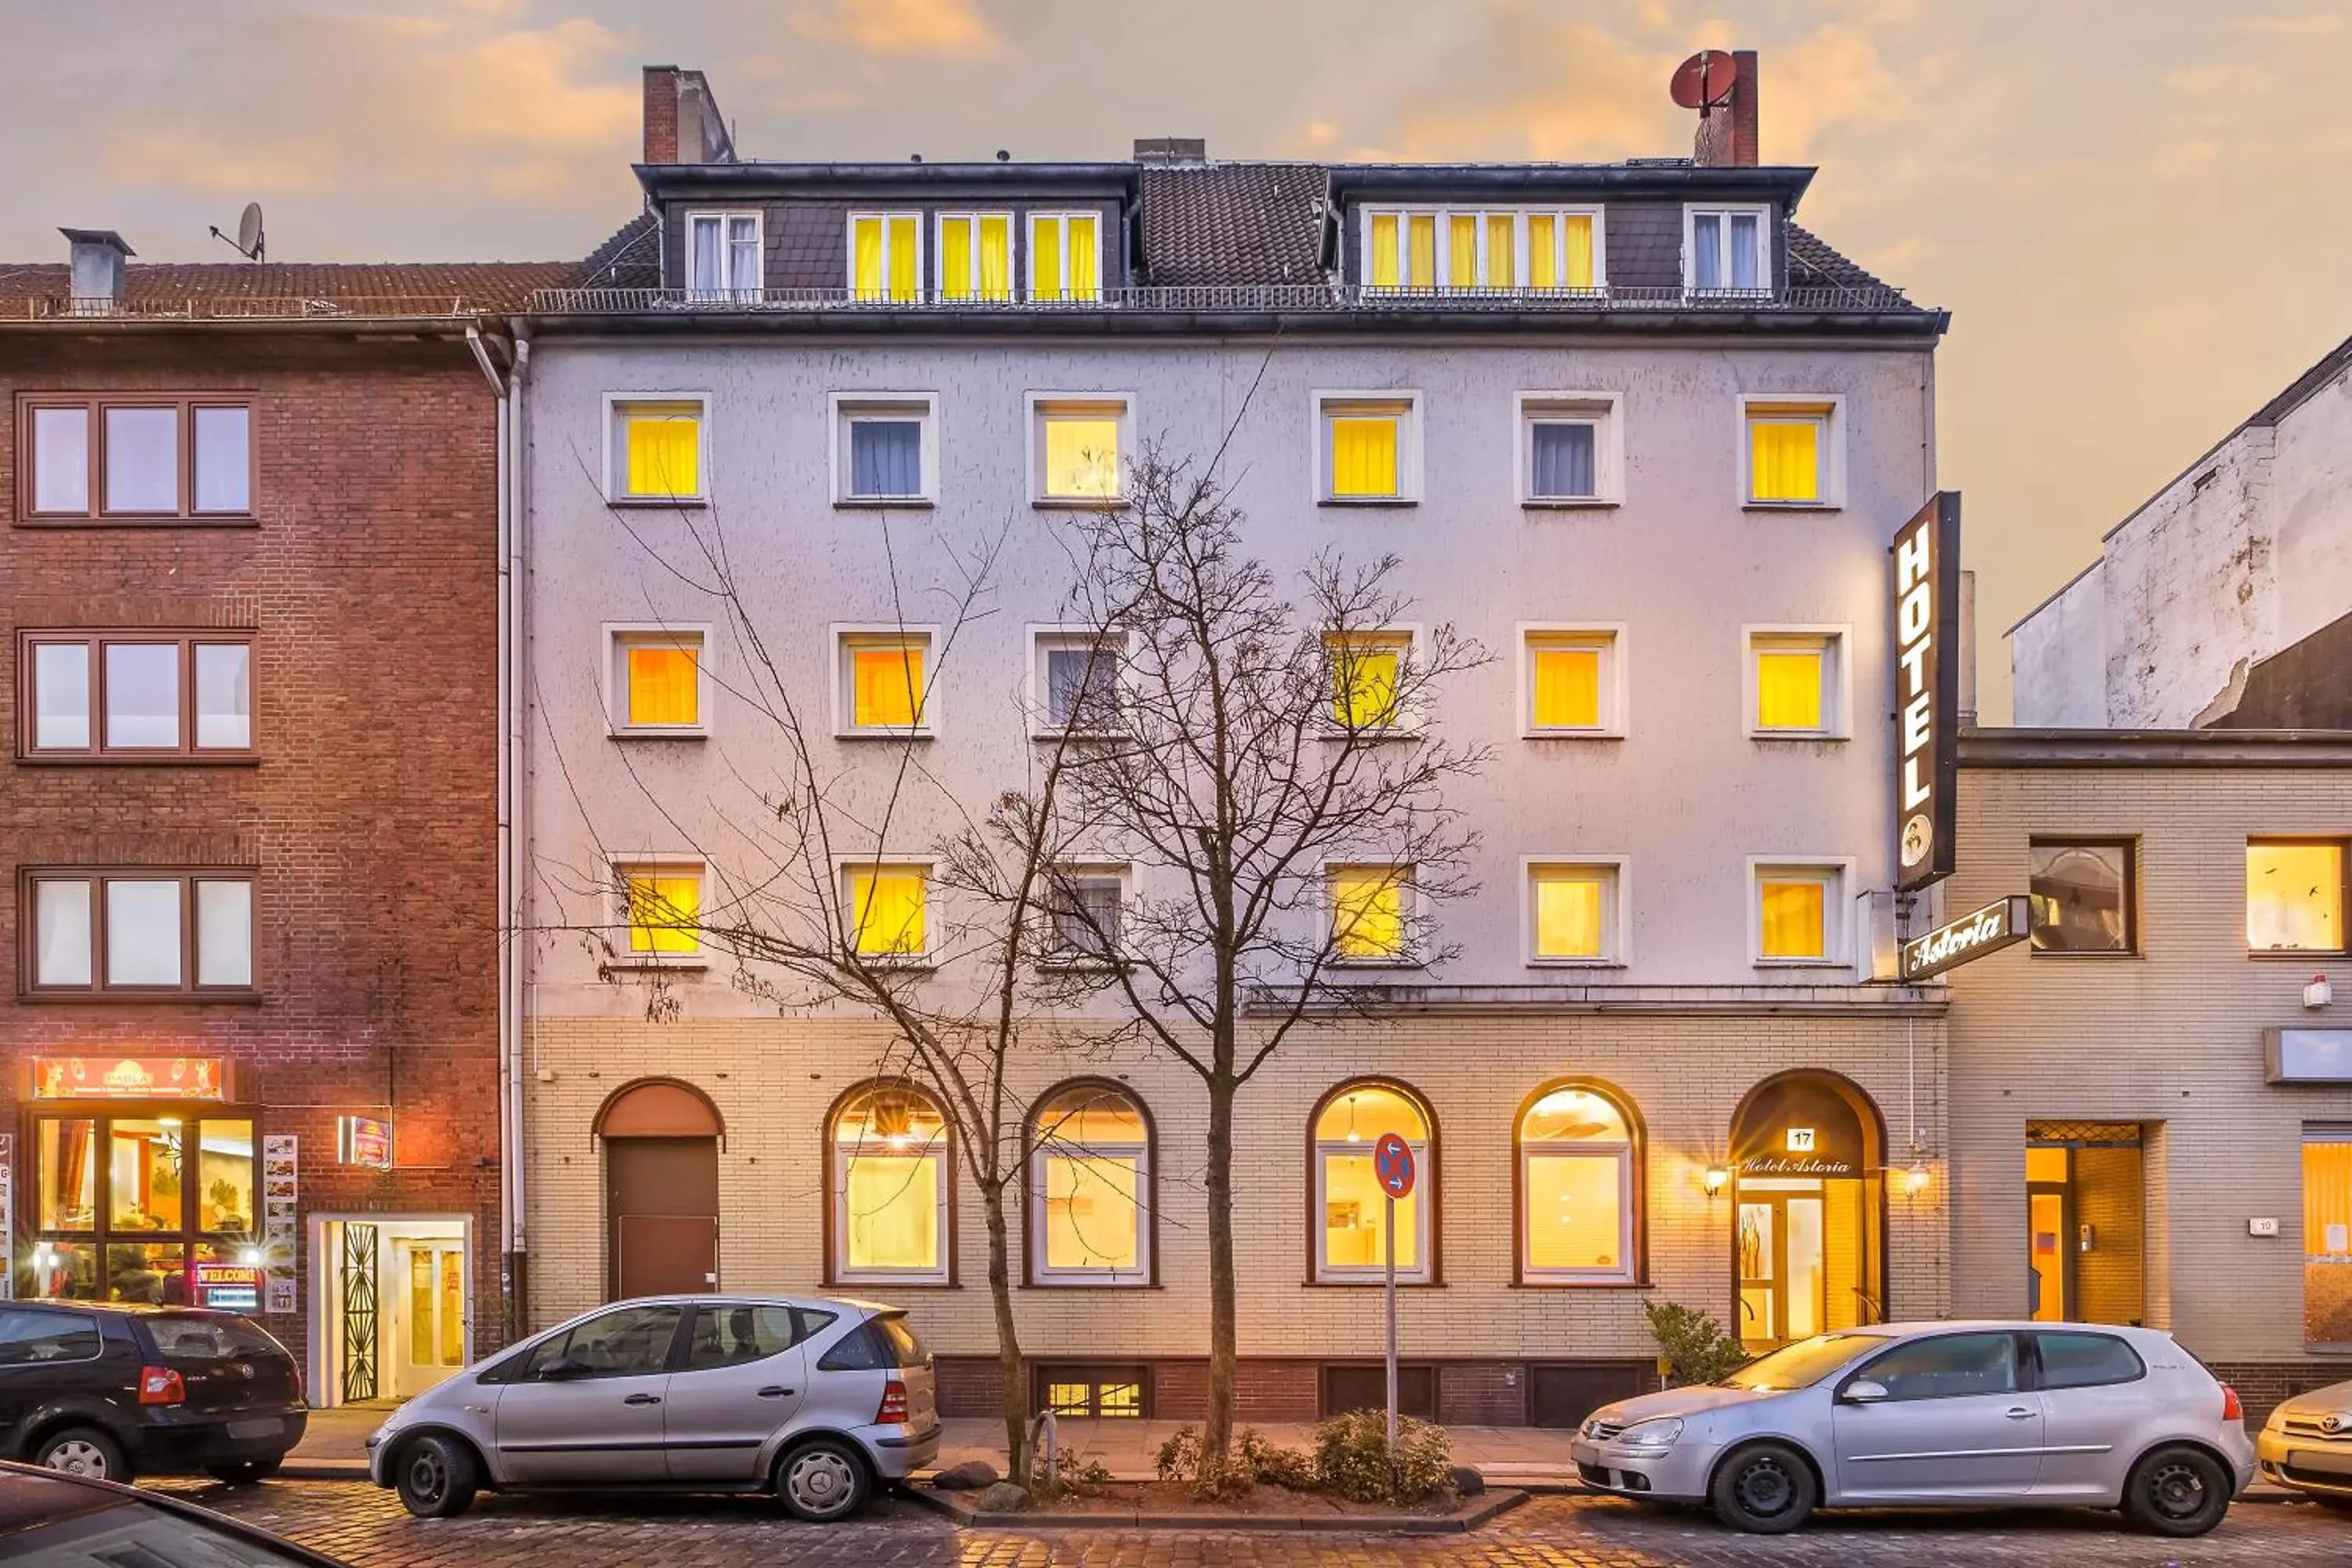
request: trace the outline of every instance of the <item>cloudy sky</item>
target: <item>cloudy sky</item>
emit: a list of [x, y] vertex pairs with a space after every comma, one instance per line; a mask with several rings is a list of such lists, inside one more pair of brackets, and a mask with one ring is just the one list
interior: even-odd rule
[[16, 66], [0, 107], [0, 143], [16, 149], [0, 219], [0, 257], [59, 259], [58, 225], [120, 227], [145, 259], [225, 257], [205, 231], [259, 198], [277, 259], [574, 258], [634, 211], [639, 65], [659, 60], [705, 68], [747, 153], [773, 157], [1121, 157], [1136, 134], [1202, 134], [1219, 156], [1606, 159], [1686, 151], [1689, 127], [1664, 90], [1673, 64], [1701, 45], [1761, 49], [1764, 158], [1822, 166], [1801, 219], [1878, 273], [1957, 314], [1940, 360], [1942, 476], [1966, 492], [1969, 556], [1979, 571], [1988, 719], [2006, 714], [2006, 658], [1997, 634], [2095, 555], [2098, 535], [2351, 330], [2352, 207], [2340, 195], [2352, 148], [2352, 6], [2332, 0], [1210, 0], [1160, 5], [1072, 0], [0, 0], [0, 32]]

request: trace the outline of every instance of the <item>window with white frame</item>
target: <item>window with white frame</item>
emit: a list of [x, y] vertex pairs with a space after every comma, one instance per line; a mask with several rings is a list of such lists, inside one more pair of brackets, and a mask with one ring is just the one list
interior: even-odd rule
[[1495, 208], [1436, 206], [1372, 207], [1362, 210], [1363, 282], [1376, 289], [1587, 291], [1605, 288], [1601, 207]]
[[606, 497], [614, 503], [674, 505], [701, 501], [707, 454], [706, 431], [707, 399], [698, 395], [616, 395], [607, 396], [607, 434]]
[[837, 733], [846, 736], [923, 736], [934, 733], [936, 720], [929, 680], [934, 634], [930, 628], [870, 627], [836, 627], [837, 668]]
[[1771, 250], [1770, 207], [1759, 205], [1688, 206], [1685, 207], [1684, 279], [1685, 289], [1696, 293], [1768, 293], [1771, 287]]
[[1433, 1276], [1430, 1217], [1437, 1202], [1433, 1121], [1421, 1099], [1400, 1084], [1364, 1079], [1340, 1086], [1322, 1101], [1314, 1122], [1311, 1179], [1317, 1220], [1315, 1278], [1320, 1283], [1376, 1283], [1384, 1279], [1388, 1262], [1388, 1194], [1379, 1183], [1374, 1149], [1381, 1135], [1395, 1132], [1412, 1152], [1418, 1175], [1412, 1193], [1393, 1201], [1396, 1276], [1402, 1283], [1426, 1283]]
[[702, 961], [705, 868], [699, 861], [666, 859], [617, 862], [614, 868], [614, 884], [625, 936], [616, 958], [622, 963], [646, 965], [698, 963]]
[[845, 924], [853, 952], [861, 959], [920, 963], [930, 955], [932, 935], [929, 905], [931, 868], [928, 862], [910, 861], [847, 863], [841, 869]]
[[1526, 861], [1526, 928], [1528, 934], [1528, 963], [1537, 965], [1606, 965], [1624, 963], [1623, 861], [1613, 858], [1547, 858]]
[[1032, 1115], [1030, 1184], [1034, 1247], [1033, 1283], [1135, 1287], [1149, 1282], [1150, 1272], [1150, 1136], [1141, 1107], [1130, 1095], [1106, 1083], [1071, 1083], [1042, 1100]]
[[918, 301], [923, 295], [922, 215], [916, 212], [860, 212], [848, 215], [848, 278], [852, 298], [861, 303], [903, 303]]
[[687, 261], [688, 287], [697, 295], [736, 296], [755, 295], [764, 288], [761, 214], [755, 212], [690, 212], [687, 217]]
[[1760, 965], [1841, 965], [1846, 962], [1845, 908], [1845, 862], [1751, 861], [1751, 931], [1756, 962]]
[[1092, 212], [1033, 212], [1028, 215], [1028, 292], [1033, 302], [1092, 302], [1101, 299], [1102, 249], [1101, 215]]
[[1842, 504], [1843, 436], [1837, 398], [1750, 397], [1741, 399], [1741, 436], [1742, 501], [1751, 507], [1823, 508]]
[[1420, 478], [1419, 393], [1324, 392], [1314, 395], [1318, 457], [1318, 499], [1328, 504], [1381, 504], [1418, 500]]
[[1843, 628], [1771, 626], [1747, 628], [1747, 697], [1748, 734], [1759, 739], [1839, 739], [1847, 735]]
[[1101, 634], [1089, 630], [1041, 629], [1034, 632], [1033, 694], [1034, 731], [1040, 735], [1118, 733], [1124, 721], [1122, 673], [1127, 639], [1119, 633]]
[[606, 626], [610, 655], [607, 677], [610, 728], [615, 736], [675, 736], [708, 734], [708, 674], [705, 663], [705, 628], [649, 625]]
[[1329, 664], [1332, 700], [1329, 721], [1333, 730], [1352, 733], [1409, 730], [1419, 720], [1411, 689], [1413, 679], [1413, 632], [1405, 628], [1378, 628], [1326, 633], [1325, 643]]
[[1615, 626], [1538, 626], [1521, 627], [1522, 733], [1528, 737], [1622, 737], [1626, 731], [1622, 628]]
[[1008, 212], [940, 213], [936, 221], [940, 298], [949, 301], [1009, 302], [1013, 298], [1013, 215]]
[[944, 1285], [950, 1279], [950, 1128], [933, 1099], [910, 1084], [876, 1084], [855, 1096], [838, 1110], [829, 1132], [832, 1150], [829, 1172], [833, 1215], [831, 1271], [833, 1280]]
[[1622, 437], [1618, 424], [1619, 399], [1614, 394], [1521, 393], [1516, 398], [1519, 419], [1517, 491], [1527, 506], [1569, 506], [1602, 504], [1622, 500]]
[[1031, 395], [1033, 498], [1039, 503], [1080, 506], [1112, 506], [1121, 499], [1124, 489], [1131, 400], [1123, 395]]
[[1638, 1148], [1631, 1118], [1611, 1094], [1583, 1084], [1569, 1084], [1543, 1092], [1523, 1113], [1517, 1130], [1522, 1214], [1521, 1279], [1529, 1285], [1627, 1284], [1635, 1279]]
[[1045, 896], [1045, 928], [1043, 958], [1049, 963], [1108, 964], [1119, 956], [1122, 933], [1122, 915], [1127, 898], [1129, 868], [1115, 864], [1087, 865], [1072, 864], [1051, 868]]
[[939, 456], [936, 394], [836, 394], [831, 398], [835, 433], [833, 458], [836, 503], [856, 506], [929, 504], [937, 500], [936, 481]]
[[1381, 965], [1408, 964], [1412, 962], [1413, 867], [1408, 864], [1328, 865], [1325, 872], [1331, 924], [1332, 960], [1339, 963]]
[[255, 984], [256, 881], [251, 871], [141, 869], [95, 873], [70, 869], [30, 871], [24, 878], [30, 918], [19, 922], [26, 944], [24, 969], [30, 994], [141, 994], [250, 992]]

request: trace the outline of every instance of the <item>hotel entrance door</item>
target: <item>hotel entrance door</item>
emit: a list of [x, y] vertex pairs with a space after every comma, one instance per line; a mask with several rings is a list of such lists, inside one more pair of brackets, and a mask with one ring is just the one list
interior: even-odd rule
[[1885, 1321], [1884, 1194], [1883, 1136], [1875, 1109], [1855, 1086], [1832, 1074], [1808, 1069], [1781, 1074], [1758, 1086], [1741, 1105], [1732, 1123], [1734, 1322], [1743, 1348], [1754, 1354], [1822, 1332]]

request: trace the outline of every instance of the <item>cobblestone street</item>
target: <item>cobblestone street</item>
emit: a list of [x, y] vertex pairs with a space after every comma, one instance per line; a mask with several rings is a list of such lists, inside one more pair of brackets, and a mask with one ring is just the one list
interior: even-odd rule
[[2066, 1563], [2068, 1568], [2263, 1564], [2268, 1568], [2352, 1562], [2352, 1521], [2305, 1503], [2241, 1505], [2219, 1531], [2199, 1542], [2171, 1542], [2126, 1533], [2102, 1513], [1893, 1513], [1834, 1516], [1790, 1539], [1735, 1536], [1704, 1516], [1583, 1497], [1541, 1497], [1467, 1537], [1262, 1531], [1164, 1532], [1121, 1529], [959, 1532], [937, 1517], [904, 1500], [878, 1503], [849, 1525], [814, 1528], [785, 1521], [771, 1503], [733, 1499], [562, 1500], [486, 1497], [457, 1521], [413, 1521], [389, 1493], [349, 1482], [283, 1482], [240, 1489], [169, 1481], [160, 1487], [367, 1568], [750, 1568], [753, 1565], [958, 1565], [961, 1568], [1111, 1568], [1239, 1564], [1254, 1568], [1392, 1568], [1408, 1563], [1465, 1568], [1739, 1568], [1753, 1564], [1862, 1568]]

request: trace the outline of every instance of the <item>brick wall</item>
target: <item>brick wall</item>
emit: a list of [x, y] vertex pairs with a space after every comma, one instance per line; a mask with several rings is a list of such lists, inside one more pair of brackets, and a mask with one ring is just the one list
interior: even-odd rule
[[[26, 864], [217, 864], [257, 867], [257, 1004], [30, 1003], [0, 1009], [0, 1054], [202, 1054], [228, 1058], [236, 1100], [260, 1108], [261, 1133], [300, 1137], [300, 1313], [268, 1324], [298, 1350], [309, 1342], [313, 1291], [308, 1217], [314, 1213], [405, 1212], [466, 1215], [473, 1221], [473, 1348], [500, 1343], [496, 981], [496, 480], [494, 403], [464, 344], [359, 344], [205, 334], [202, 339], [146, 334], [0, 340], [0, 710], [16, 721], [16, 629], [89, 626], [247, 627], [255, 631], [257, 764], [54, 766], [12, 763], [0, 807], [0, 946], [14, 972], [22, 933], [15, 870]], [[258, 527], [15, 528], [16, 394], [122, 388], [250, 394]], [[335, 1117], [391, 1110], [399, 1167], [381, 1174], [335, 1164]], [[16, 1184], [20, 1235], [30, 1226], [35, 1192], [19, 1072], [0, 1080], [0, 1116], [21, 1135]]]

